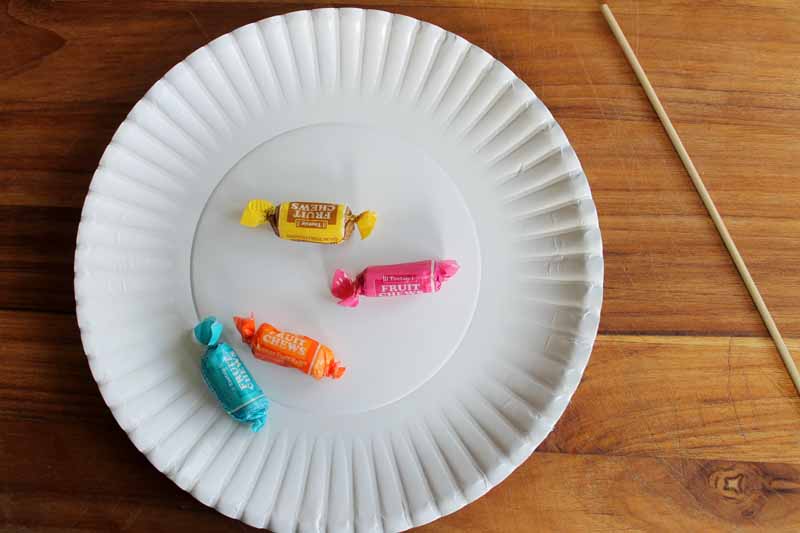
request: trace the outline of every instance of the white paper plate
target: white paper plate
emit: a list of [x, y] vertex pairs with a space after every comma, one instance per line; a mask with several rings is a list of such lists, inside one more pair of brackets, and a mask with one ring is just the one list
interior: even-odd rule
[[[525, 460], [551, 430], [578, 385], [596, 334], [602, 295], [603, 266], [601, 236], [587, 181], [573, 149], [545, 106], [522, 81], [483, 50], [433, 25], [380, 11], [325, 9], [297, 12], [248, 25], [211, 42], [174, 67], [136, 104], [104, 153], [85, 201], [75, 261], [77, 314], [88, 359], [103, 396], [120, 425], [154, 465], [200, 501], [249, 524], [278, 531], [396, 531], [429, 522], [478, 498]], [[340, 247], [283, 242], [266, 229], [252, 230], [237, 225], [242, 206], [253, 197], [347, 202], [354, 210], [375, 209], [380, 215], [374, 234], [364, 242], [355, 237]], [[273, 401], [267, 429], [256, 434], [228, 419], [210, 396], [199, 376], [200, 347], [191, 343], [187, 331], [204, 315], [216, 314], [228, 327], [226, 335]], [[327, 287], [336, 266], [355, 273], [367, 265], [417, 260], [431, 257], [458, 259], [463, 268], [437, 295], [365, 300], [357, 310], [338, 308]], [[349, 371], [341, 381], [317, 382], [297, 372], [256, 361], [236, 338], [230, 317], [249, 312], [279, 327], [311, 335], [332, 346]]]

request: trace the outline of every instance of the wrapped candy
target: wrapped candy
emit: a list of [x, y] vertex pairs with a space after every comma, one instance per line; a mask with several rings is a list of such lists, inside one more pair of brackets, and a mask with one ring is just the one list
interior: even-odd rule
[[437, 292], [445, 281], [455, 275], [459, 268], [458, 262], [452, 260], [430, 260], [391, 265], [369, 266], [353, 280], [344, 271], [339, 269], [335, 271], [331, 285], [331, 292], [335, 297], [340, 299], [339, 305], [350, 307], [356, 307], [359, 302], [359, 295], [374, 297], [393, 296]]
[[378, 218], [374, 211], [365, 211], [357, 215], [353, 214], [349, 207], [343, 204], [292, 201], [275, 205], [265, 200], [255, 199], [249, 201], [242, 214], [240, 224], [249, 227], [256, 227], [269, 223], [276, 235], [283, 239], [328, 244], [339, 244], [350, 237], [356, 226], [362, 239], [368, 238]]
[[315, 340], [305, 336], [282, 331], [267, 323], [262, 323], [256, 331], [255, 320], [251, 317], [234, 317], [235, 324], [242, 337], [242, 341], [250, 346], [253, 354], [257, 359], [300, 370], [318, 380], [324, 377], [338, 379], [342, 377], [346, 370], [340, 363], [334, 359], [334, 354], [331, 349]]
[[202, 344], [208, 347], [201, 360], [201, 371], [203, 379], [228, 414], [237, 421], [250, 424], [251, 430], [256, 433], [266, 424], [269, 401], [242, 361], [229, 345], [218, 342], [224, 326], [213, 317], [207, 317], [194, 328], [194, 337]]

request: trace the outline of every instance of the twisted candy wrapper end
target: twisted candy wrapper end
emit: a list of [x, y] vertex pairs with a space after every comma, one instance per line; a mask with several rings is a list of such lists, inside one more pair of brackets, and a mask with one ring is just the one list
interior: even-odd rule
[[438, 291], [443, 283], [455, 275], [461, 267], [456, 260], [442, 260], [436, 262], [435, 269], [435, 280], [436, 290]]
[[324, 377], [328, 377], [334, 379], [340, 379], [344, 375], [346, 371], [346, 367], [341, 366], [340, 362], [334, 359], [333, 353], [328, 347], [322, 346], [325, 351], [330, 353], [330, 356], [323, 355], [323, 357], [329, 357], [330, 362], [325, 372]]
[[230, 416], [239, 422], [250, 424], [251, 431], [258, 432], [266, 424], [269, 402], [261, 389], [233, 349], [225, 343], [218, 343], [224, 327], [215, 317], [207, 317], [194, 327], [194, 335], [197, 341], [208, 347], [201, 361], [201, 371], [203, 379], [224, 409]]
[[359, 302], [360, 286], [357, 282], [349, 278], [346, 272], [338, 268], [334, 273], [331, 285], [331, 291], [334, 296], [340, 300], [337, 304], [347, 307], [357, 307]]
[[273, 215], [276, 207], [269, 201], [261, 199], [254, 199], [249, 201], [242, 213], [240, 224], [247, 227], [257, 227], [267, 223], [269, 217]]
[[240, 334], [243, 343], [250, 345], [255, 334], [255, 321], [252, 313], [247, 317], [234, 316], [234, 320], [237, 330]]
[[372, 232], [377, 221], [377, 212], [369, 210], [361, 213], [354, 218], [362, 240], [366, 239]]
[[214, 316], [208, 316], [194, 327], [194, 334], [195, 338], [199, 343], [209, 347], [217, 345], [223, 329], [222, 325]]

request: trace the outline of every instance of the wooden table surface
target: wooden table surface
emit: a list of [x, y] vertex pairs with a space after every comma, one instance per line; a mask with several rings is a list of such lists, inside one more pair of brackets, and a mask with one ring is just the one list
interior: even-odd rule
[[[481, 46], [516, 72], [547, 104], [568, 135], [586, 169], [600, 216], [606, 259], [605, 300], [598, 339], [581, 386], [555, 430], [525, 464], [483, 498], [422, 531], [483, 531], [800, 530], [800, 402], [756, 311], [676, 155], [593, 1], [487, 0], [386, 0], [373, 6], [430, 21]], [[104, 147], [131, 107], [173, 64], [214, 37], [263, 17], [312, 6], [302, 3], [167, 1], [9, 1], [0, 15], [0, 531], [235, 531], [251, 529], [201, 505], [155, 470], [133, 446], [105, 407], [85, 361], [75, 321], [72, 281], [73, 250], [82, 201]], [[618, 0], [610, 2], [719, 207], [792, 350], [800, 355], [800, 3], [794, 1], [654, 2]]]

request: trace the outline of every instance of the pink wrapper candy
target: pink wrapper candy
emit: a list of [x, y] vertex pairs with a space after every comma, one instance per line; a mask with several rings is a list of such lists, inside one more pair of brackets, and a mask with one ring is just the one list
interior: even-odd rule
[[353, 280], [342, 270], [337, 269], [332, 279], [331, 292], [335, 297], [340, 299], [339, 305], [350, 307], [356, 307], [359, 302], [359, 295], [375, 297], [406, 295], [437, 292], [445, 281], [454, 276], [459, 269], [458, 263], [454, 260], [432, 260], [390, 265], [380, 265], [368, 267]]

